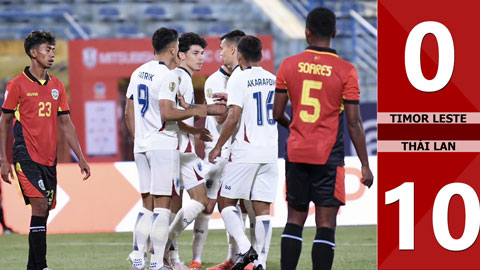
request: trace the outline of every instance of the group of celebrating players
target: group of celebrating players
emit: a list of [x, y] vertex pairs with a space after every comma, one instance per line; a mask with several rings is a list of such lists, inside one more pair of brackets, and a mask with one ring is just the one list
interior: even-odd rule
[[[288, 218], [281, 240], [281, 266], [284, 270], [296, 269], [302, 246], [302, 232], [311, 200], [315, 205], [317, 230], [312, 250], [313, 269], [331, 269], [334, 256], [336, 217], [339, 207], [345, 203], [343, 129], [343, 112], [347, 117], [349, 131], [362, 165], [362, 183], [370, 188], [373, 181], [365, 145], [365, 136], [359, 111], [359, 96], [358, 77], [354, 66], [339, 57], [329, 44], [336, 34], [335, 16], [329, 9], [317, 8], [308, 13], [305, 32], [309, 47], [303, 52], [284, 60], [275, 76], [261, 67], [262, 45], [261, 40], [236, 29], [220, 37], [220, 55], [224, 64], [206, 80], [204, 89], [206, 104], [195, 104], [192, 76], [201, 69], [206, 41], [196, 33], [185, 33], [179, 36], [176, 30], [161, 27], [152, 36], [154, 59], [142, 65], [132, 73], [127, 92], [125, 119], [134, 143], [134, 155], [139, 177], [139, 190], [144, 204], [136, 219], [133, 236], [133, 250], [128, 257], [134, 270], [185, 269], [202, 270], [202, 253], [207, 237], [209, 219], [217, 202], [228, 235], [229, 251], [225, 261], [209, 269], [266, 269], [272, 231], [270, 205], [275, 199], [278, 182], [278, 145], [277, 122], [290, 129], [287, 149], [286, 166]], [[49, 32], [33, 31], [25, 40], [25, 49], [33, 64], [8, 84], [0, 122], [0, 158], [3, 180], [10, 182], [11, 169], [6, 159], [6, 140], [11, 119], [15, 116], [13, 161], [26, 202], [32, 204], [32, 216], [29, 239], [30, 248], [27, 269], [46, 269], [46, 217], [55, 204], [56, 177], [55, 145], [36, 147], [47, 135], [56, 140], [57, 116], [70, 145], [79, 158], [79, 166], [87, 179], [91, 172], [81, 152], [69, 115], [65, 91], [60, 81], [45, 71], [53, 64], [55, 39]], [[177, 239], [180, 233], [194, 221], [193, 258], [188, 268], [179, 259]], [[195, 139], [205, 141], [205, 160], [200, 160], [195, 151]], [[194, 127], [194, 119], [206, 117], [204, 128]], [[246, 234], [245, 220], [248, 214], [250, 222], [250, 241]], [[46, 135], [33, 131], [40, 124], [50, 133]], [[183, 189], [189, 193], [191, 199], [182, 205]], [[284, 112], [289, 99], [292, 107], [291, 117]], [[38, 89], [31, 93], [33, 85]]]

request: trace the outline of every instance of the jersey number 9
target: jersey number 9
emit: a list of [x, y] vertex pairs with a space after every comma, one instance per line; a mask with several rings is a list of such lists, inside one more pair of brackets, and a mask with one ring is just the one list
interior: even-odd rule
[[149, 90], [147, 85], [143, 84], [139, 84], [137, 88], [138, 90], [138, 102], [141, 106], [142, 104], [141, 111], [141, 115], [143, 118], [148, 109], [149, 105]]

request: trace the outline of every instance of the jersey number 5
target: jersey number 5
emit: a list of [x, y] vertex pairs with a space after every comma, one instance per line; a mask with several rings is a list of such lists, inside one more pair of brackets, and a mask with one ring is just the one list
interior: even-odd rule
[[140, 105], [144, 105], [141, 108], [141, 115], [143, 118], [145, 114], [148, 109], [149, 103], [149, 90], [147, 85], [143, 84], [139, 84], [137, 88], [138, 90], [138, 102]]
[[[273, 119], [273, 101], [274, 93], [273, 91], [269, 91], [267, 96], [266, 103], [266, 116], [268, 124], [273, 125], [277, 122]], [[263, 123], [263, 119], [262, 98], [262, 92], [254, 92], [252, 97], [256, 100], [257, 108], [257, 125], [262, 127]]]
[[310, 96], [311, 90], [322, 90], [322, 82], [310, 80], [304, 80], [303, 83], [302, 89], [301, 104], [307, 106], [312, 106], [314, 110], [312, 115], [306, 110], [301, 110], [299, 115], [303, 122], [312, 123], [316, 122], [319, 119], [320, 115], [321, 106], [320, 102], [318, 98], [314, 98]]
[[52, 107], [50, 102], [39, 102], [39, 107], [38, 116], [41, 117], [50, 117], [51, 115], [51, 107]]

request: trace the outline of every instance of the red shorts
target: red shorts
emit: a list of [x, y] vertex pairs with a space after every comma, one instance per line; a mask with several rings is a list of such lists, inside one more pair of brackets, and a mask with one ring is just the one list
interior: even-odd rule
[[48, 166], [40, 164], [30, 160], [23, 161], [15, 162], [15, 169], [24, 198], [26, 204], [30, 203], [29, 198], [46, 198], [50, 210], [55, 208], [56, 200], [56, 188], [57, 184], [56, 171], [56, 166]]

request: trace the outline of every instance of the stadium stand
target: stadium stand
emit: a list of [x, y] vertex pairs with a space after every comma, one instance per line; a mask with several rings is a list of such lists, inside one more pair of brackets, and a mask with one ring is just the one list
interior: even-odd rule
[[[362, 92], [363, 100], [376, 101], [376, 34], [369, 30], [376, 29], [376, 1], [370, 0], [273, 0], [269, 1], [255, 0], [176, 0], [172, 1], [162, 0], [67, 0], [63, 1], [53, 0], [0, 0], [0, 39], [23, 39], [25, 33], [34, 25], [41, 25], [47, 28], [53, 23], [55, 27], [51, 28], [59, 38], [69, 39], [88, 38], [129, 38], [148, 37], [156, 29], [161, 26], [171, 27], [182, 33], [186, 31], [193, 31], [205, 36], [222, 34], [238, 27], [250, 34], [274, 34], [275, 64], [277, 68], [282, 59], [304, 49], [306, 45], [303, 39], [303, 23], [308, 10], [317, 6], [324, 6], [334, 10], [337, 16], [338, 35], [333, 44], [342, 57], [355, 63], [358, 67], [362, 88], [368, 90]], [[292, 30], [294, 23], [290, 19], [292, 15], [300, 31]], [[261, 3], [267, 3], [267, 8], [261, 9]], [[279, 13], [282, 8], [288, 13]], [[276, 21], [275, 15], [280, 18]], [[285, 28], [282, 23], [289, 26]]]

